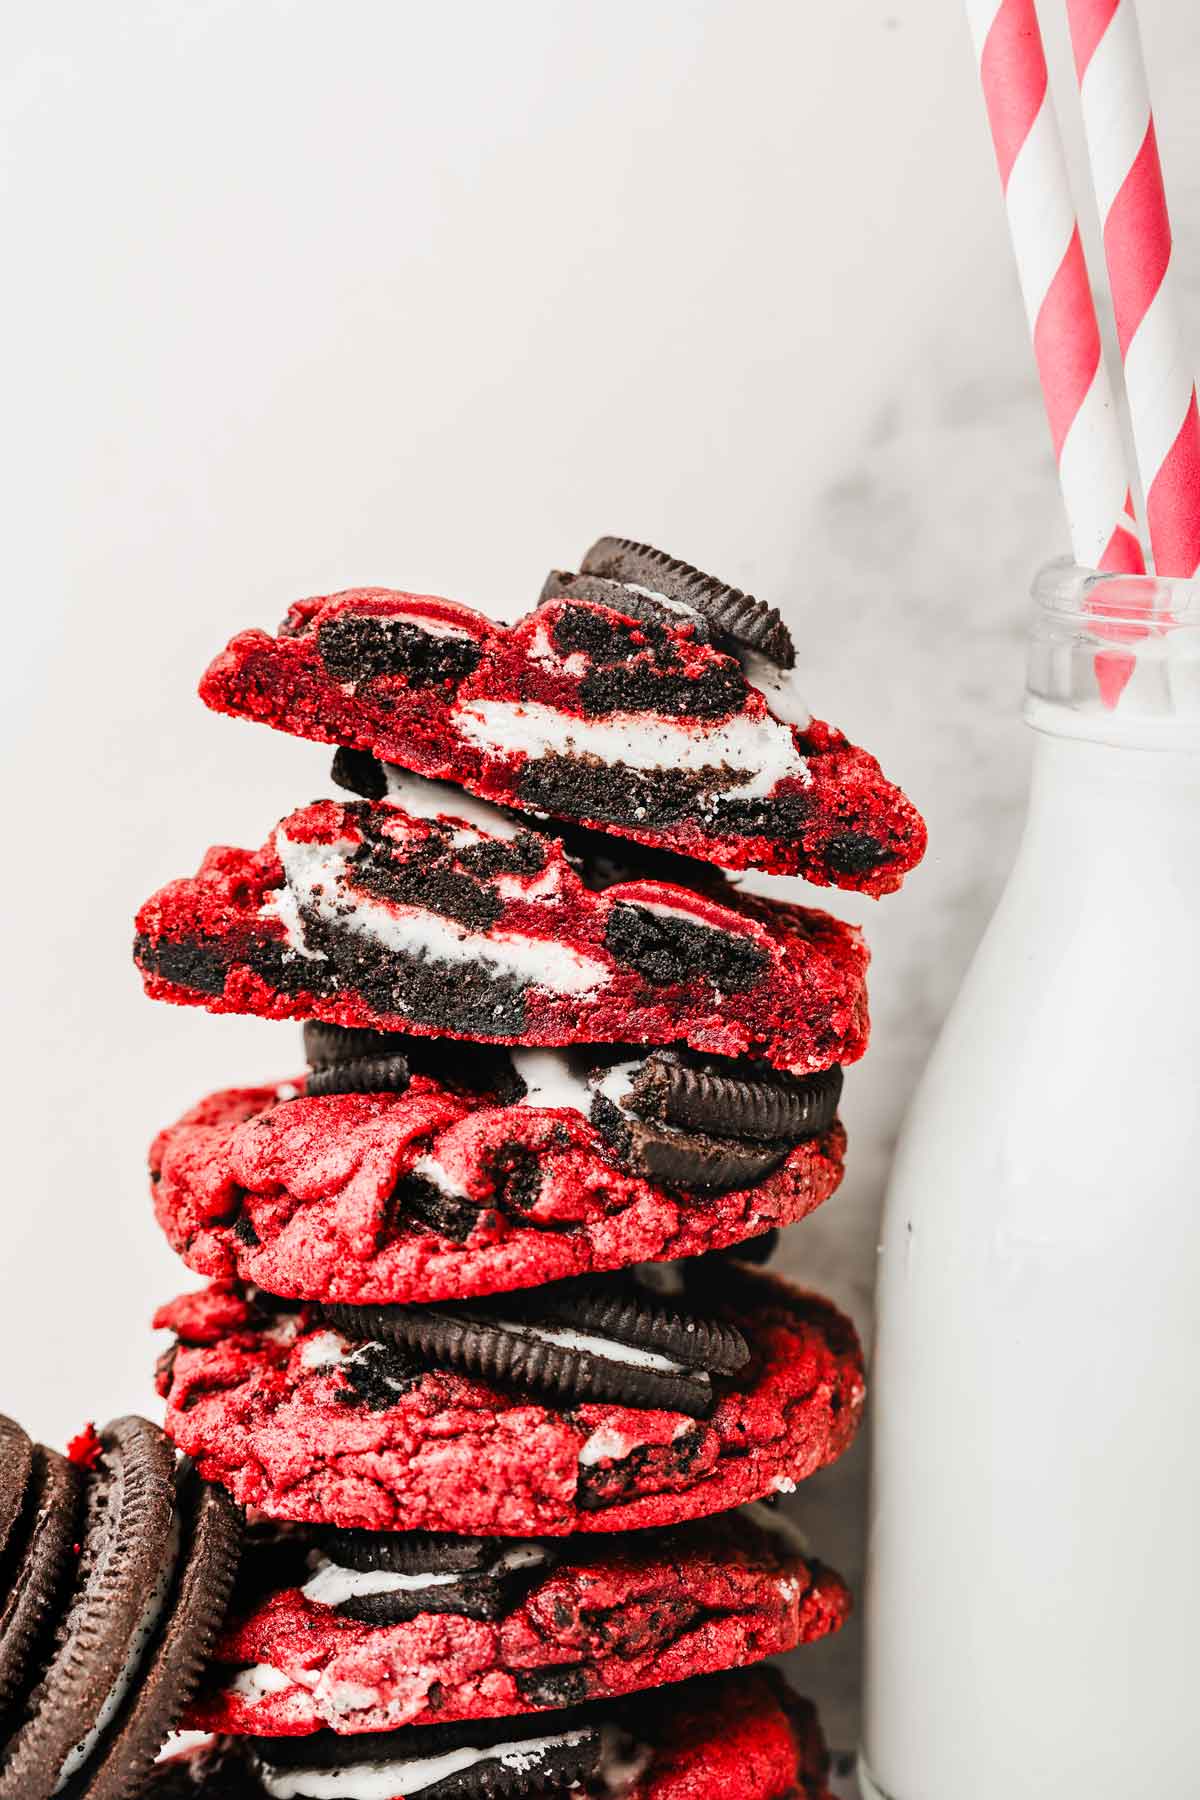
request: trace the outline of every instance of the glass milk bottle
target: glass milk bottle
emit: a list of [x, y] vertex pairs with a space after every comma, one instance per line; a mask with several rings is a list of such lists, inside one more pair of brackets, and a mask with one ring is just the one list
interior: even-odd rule
[[873, 1398], [874, 1464], [867, 1591], [863, 1792], [893, 1800], [1103, 1800], [1200, 1794], [1200, 1707], [1195, 1696], [1200, 1613], [1200, 587], [1129, 577], [1093, 577], [1056, 564], [1038, 580], [1025, 718], [1038, 735], [1029, 814], [1015, 868], [916, 1096], [900, 1145], [882, 1230]]

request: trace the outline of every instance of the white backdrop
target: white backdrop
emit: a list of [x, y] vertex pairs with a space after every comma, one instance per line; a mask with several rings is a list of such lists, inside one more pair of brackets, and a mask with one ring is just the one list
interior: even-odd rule
[[[493, 611], [516, 611], [602, 531], [645, 537], [777, 600], [791, 616], [815, 709], [862, 738], [929, 813], [934, 850], [904, 894], [879, 908], [847, 902], [876, 944], [876, 1048], [848, 1083], [851, 1171], [843, 1194], [792, 1238], [787, 1261], [867, 1317], [875, 1214], [902, 1103], [995, 894], [1020, 814], [1026, 750], [1015, 719], [1023, 594], [1032, 565], [1064, 540], [965, 25], [953, 0], [442, 0], [292, 0], [9, 0], [0, 19], [6, 278], [1, 290], [7, 573], [2, 730], [8, 757], [5, 1223], [0, 1284], [1, 1405], [56, 1441], [86, 1418], [152, 1406], [152, 1305], [193, 1282], [157, 1238], [146, 1193], [144, 1150], [154, 1130], [211, 1087], [293, 1071], [296, 1030], [150, 1006], [128, 961], [137, 902], [216, 841], [259, 843], [280, 814], [324, 790], [329, 753], [206, 714], [192, 691], [206, 660], [242, 624], [275, 622], [295, 596], [363, 582], [441, 591]], [[1200, 24], [1177, 0], [1143, 0], [1168, 166], [1188, 234]], [[824, 1553], [854, 1567], [860, 1455], [809, 1499]], [[807, 1664], [817, 1685], [849, 1687], [850, 1639]]]

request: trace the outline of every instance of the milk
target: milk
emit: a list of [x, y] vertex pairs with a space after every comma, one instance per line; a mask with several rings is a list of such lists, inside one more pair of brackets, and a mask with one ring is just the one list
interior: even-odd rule
[[1172, 607], [1176, 619], [1136, 646], [1137, 672], [1114, 712], [1098, 703], [1093, 656], [1110, 642], [1095, 626], [1080, 579], [1057, 570], [1042, 581], [1027, 714], [1038, 735], [1028, 822], [1014, 871], [917, 1094], [900, 1146], [883, 1222], [873, 1396], [874, 1464], [867, 1595], [863, 1792], [896, 1800], [1108, 1800], [1200, 1793], [1200, 1711], [1195, 1688], [1200, 1610], [1200, 711], [1193, 595], [1141, 581], [1133, 606]]

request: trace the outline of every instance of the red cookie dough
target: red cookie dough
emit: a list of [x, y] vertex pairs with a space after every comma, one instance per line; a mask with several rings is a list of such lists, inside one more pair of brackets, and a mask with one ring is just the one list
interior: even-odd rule
[[174, 881], [145, 903], [138, 916], [135, 955], [151, 997], [213, 1010], [525, 1045], [688, 1042], [694, 1049], [732, 1056], [751, 1054], [800, 1075], [858, 1059], [867, 1047], [866, 949], [858, 930], [827, 915], [719, 886], [720, 900], [659, 879], [622, 881], [599, 890], [586, 884], [558, 841], [529, 830], [507, 839], [446, 816], [417, 817], [388, 802], [341, 804], [326, 800], [289, 815], [262, 850], [210, 849], [195, 877]]
[[[784, 1164], [752, 1188], [717, 1194], [683, 1194], [621, 1171], [603, 1138], [578, 1110], [499, 1104], [486, 1097], [455, 1095], [429, 1076], [417, 1074], [404, 1094], [302, 1096], [303, 1077], [285, 1086], [227, 1090], [210, 1096], [156, 1139], [150, 1154], [156, 1216], [174, 1249], [200, 1275], [241, 1278], [277, 1296], [388, 1304], [485, 1295], [647, 1261], [692, 1257], [797, 1221], [826, 1199], [842, 1179], [843, 1127], [794, 1147]], [[447, 1236], [403, 1210], [403, 1184], [415, 1168], [435, 1170], [479, 1215], [465, 1236]]]
[[531, 1537], [677, 1524], [788, 1490], [845, 1451], [858, 1428], [865, 1392], [860, 1346], [851, 1324], [828, 1303], [766, 1275], [730, 1268], [710, 1312], [739, 1326], [751, 1346], [751, 1360], [739, 1378], [714, 1380], [718, 1398], [709, 1419], [593, 1401], [556, 1407], [455, 1374], [431, 1369], [390, 1392], [382, 1382], [362, 1397], [371, 1359], [345, 1366], [357, 1348], [307, 1308], [269, 1313], [234, 1284], [218, 1283], [160, 1309], [155, 1324], [176, 1333], [177, 1342], [160, 1363], [159, 1390], [166, 1402], [168, 1432], [205, 1475], [273, 1518], [378, 1530], [411, 1529]]
[[[697, 638], [687, 618], [648, 626], [607, 605], [553, 599], [511, 626], [500, 625], [469, 608], [433, 597], [369, 587], [311, 599], [293, 605], [277, 637], [252, 629], [236, 636], [205, 674], [199, 692], [209, 707], [318, 741], [349, 746], [425, 776], [450, 780], [495, 803], [579, 822], [732, 870], [754, 867], [881, 896], [896, 889], [925, 851], [925, 824], [902, 792], [885, 778], [877, 761], [830, 726], [799, 712], [800, 725], [776, 717], [760, 689], [748, 684], [737, 658]], [[639, 763], [630, 740], [641, 731], [652, 734], [650, 760]], [[580, 627], [595, 643], [590, 652], [579, 643]], [[596, 682], [612, 691], [597, 705]], [[763, 663], [767, 682], [782, 677]]]
[[663, 1532], [571, 1541], [554, 1567], [540, 1571], [502, 1618], [490, 1620], [445, 1610], [387, 1624], [369, 1624], [320, 1605], [296, 1585], [270, 1594], [226, 1627], [204, 1687], [184, 1722], [191, 1729], [262, 1736], [306, 1734], [324, 1728], [348, 1735], [466, 1719], [508, 1717], [590, 1700], [615, 1697], [762, 1660], [824, 1637], [842, 1626], [850, 1610], [850, 1594], [838, 1575], [803, 1556], [793, 1533], [762, 1528], [747, 1511]]
[[[690, 1682], [664, 1692], [661, 1703], [642, 1719], [650, 1759], [640, 1774], [619, 1789], [613, 1800], [828, 1800], [829, 1758], [814, 1707], [792, 1694], [775, 1671], [755, 1670]], [[224, 1738], [215, 1745], [162, 1762], [144, 1791], [147, 1800], [253, 1800], [264, 1791], [245, 1767], [237, 1738]], [[569, 1800], [565, 1789], [541, 1790], [539, 1800]]]

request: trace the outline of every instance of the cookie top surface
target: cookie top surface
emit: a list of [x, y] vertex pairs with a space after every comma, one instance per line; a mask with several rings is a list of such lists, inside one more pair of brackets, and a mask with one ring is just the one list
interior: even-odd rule
[[[191, 1268], [205, 1277], [239, 1277], [282, 1297], [383, 1304], [469, 1299], [654, 1260], [675, 1259], [726, 1249], [746, 1258], [767, 1232], [804, 1216], [834, 1192], [841, 1178], [844, 1134], [839, 1123], [791, 1145], [693, 1132], [615, 1108], [607, 1119], [590, 1076], [605, 1064], [557, 1051], [487, 1051], [483, 1047], [410, 1039], [451, 1053], [437, 1076], [420, 1073], [421, 1055], [402, 1094], [310, 1096], [305, 1079], [211, 1095], [158, 1137], [149, 1152], [155, 1213], [169, 1240]], [[716, 1159], [718, 1180], [700, 1187], [679, 1179], [679, 1168], [705, 1172], [707, 1157]], [[660, 1178], [652, 1166], [658, 1153], [674, 1160]], [[521, 1097], [505, 1101], [489, 1086]]]
[[870, 756], [811, 715], [794, 679], [792, 641], [776, 610], [677, 559], [630, 540], [608, 538], [591, 547], [581, 572], [552, 575], [538, 607], [512, 626], [501, 625], [455, 603], [384, 589], [350, 590], [298, 603], [274, 638], [261, 631], [243, 631], [214, 662], [201, 682], [201, 696], [213, 708], [345, 748], [424, 777], [453, 781], [474, 795], [520, 814], [553, 817], [694, 858], [697, 867], [759, 868], [877, 894], [893, 891], [924, 853], [925, 831], [920, 816]]
[[478, 1535], [551, 1536], [679, 1523], [786, 1490], [841, 1453], [855, 1433], [863, 1402], [862, 1356], [851, 1326], [828, 1304], [763, 1274], [726, 1264], [703, 1306], [744, 1335], [752, 1356], [741, 1374], [713, 1377], [714, 1405], [704, 1419], [686, 1411], [599, 1400], [554, 1402], [519, 1388], [501, 1388], [459, 1371], [422, 1366], [423, 1354], [379, 1340], [349, 1337], [311, 1306], [280, 1307], [220, 1282], [160, 1310], [157, 1323], [177, 1336], [159, 1371], [170, 1432], [207, 1475], [274, 1518], [380, 1530], [416, 1528]]
[[214, 849], [194, 878], [169, 884], [140, 909], [135, 954], [150, 995], [214, 1010], [319, 1020], [325, 1024], [526, 1045], [683, 1041], [708, 1055], [754, 1055], [797, 1075], [860, 1057], [866, 1045], [865, 948], [859, 931], [824, 914], [721, 887], [718, 898], [667, 881], [634, 879], [594, 887], [556, 839], [525, 829], [505, 838], [441, 815], [418, 815], [389, 802], [319, 802], [287, 817], [260, 853]]

